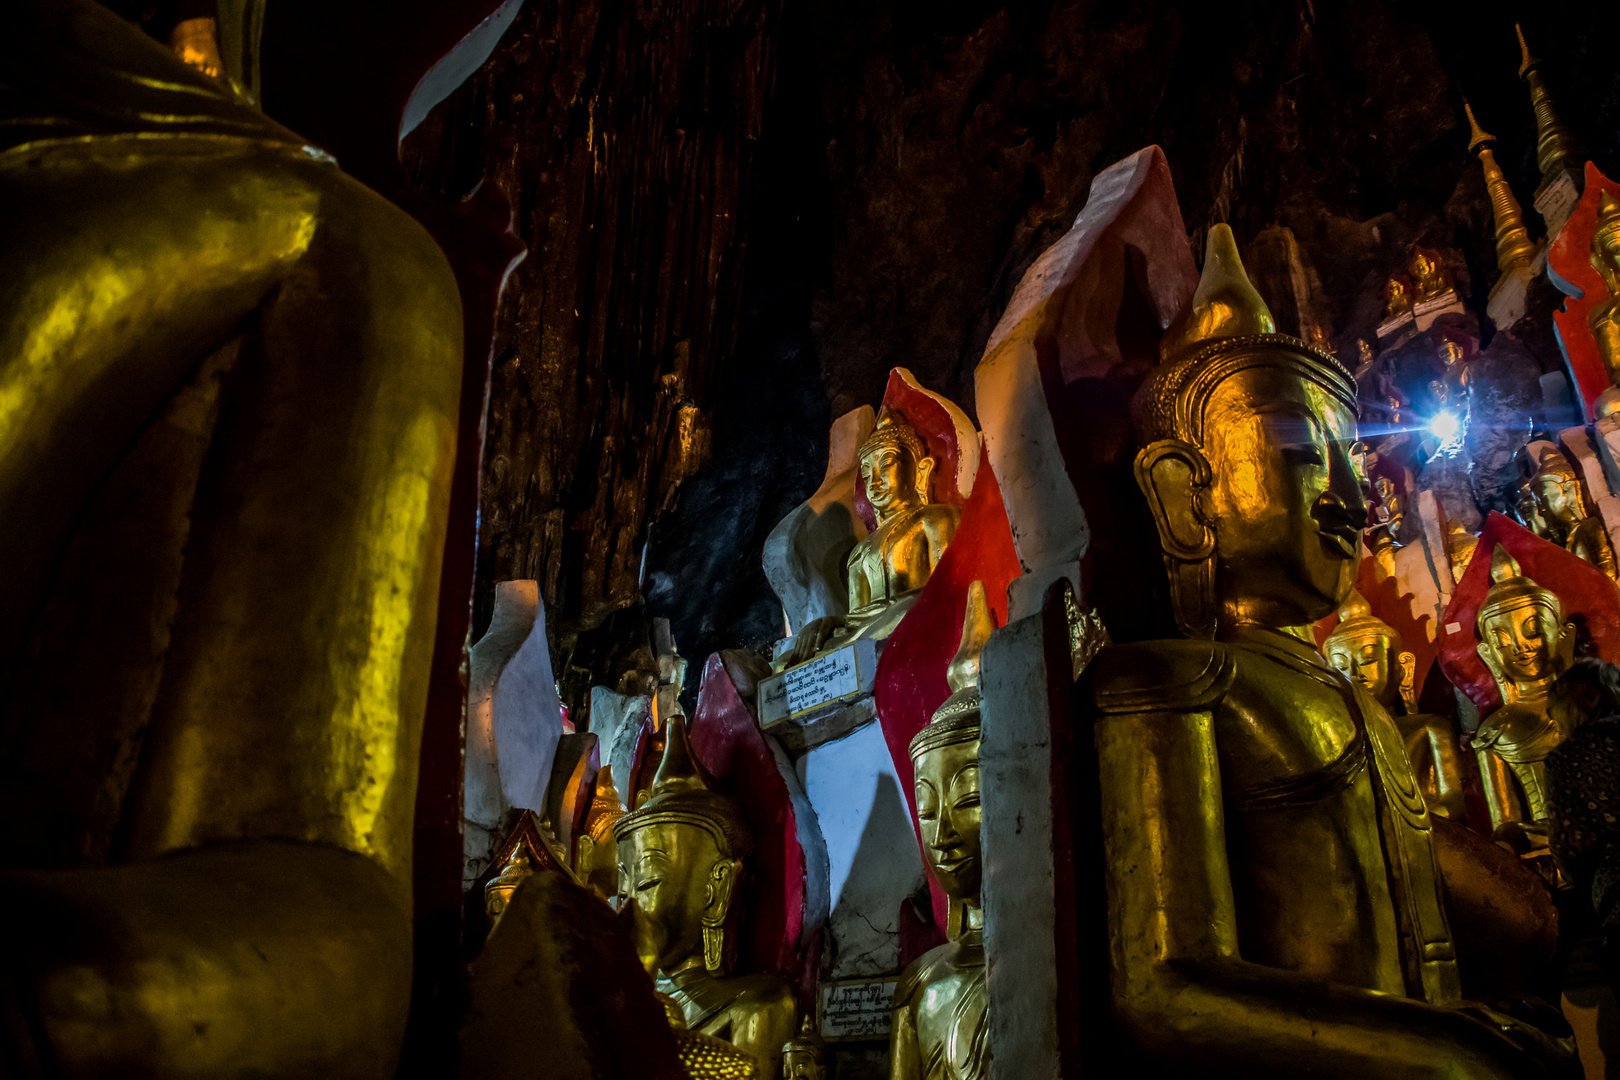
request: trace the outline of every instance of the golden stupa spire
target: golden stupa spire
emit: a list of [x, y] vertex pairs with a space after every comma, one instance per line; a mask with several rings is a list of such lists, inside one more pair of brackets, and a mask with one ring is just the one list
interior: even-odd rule
[[1522, 210], [1502, 170], [1496, 161], [1491, 145], [1496, 139], [1480, 127], [1469, 103], [1465, 101], [1464, 106], [1471, 131], [1469, 150], [1477, 155], [1483, 169], [1495, 225], [1495, 240], [1498, 265], [1503, 274], [1518, 268], [1529, 268], [1537, 249], [1528, 232]]
[[1218, 223], [1211, 228], [1207, 238], [1204, 265], [1192, 302], [1170, 326], [1160, 344], [1161, 357], [1168, 361], [1190, 347], [1220, 339], [1276, 332], [1275, 321], [1269, 309], [1250, 281], [1243, 266], [1232, 231], [1226, 223]]
[[1544, 177], [1551, 177], [1564, 168], [1576, 168], [1574, 140], [1557, 115], [1539, 69], [1542, 61], [1532, 55], [1520, 24], [1516, 23], [1515, 27], [1521, 51], [1522, 62], [1519, 73], [1529, 86], [1537, 127], [1537, 156], [1539, 166]]

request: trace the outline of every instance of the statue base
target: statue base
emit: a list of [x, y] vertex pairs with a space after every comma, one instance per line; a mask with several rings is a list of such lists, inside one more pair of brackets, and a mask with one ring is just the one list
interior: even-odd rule
[[1448, 291], [1430, 300], [1414, 303], [1413, 310], [1416, 331], [1421, 332], [1428, 330], [1440, 316], [1450, 314], [1466, 314], [1466, 307], [1454, 289]]
[[782, 721], [794, 721], [802, 726], [811, 724], [823, 716], [840, 710], [863, 696], [870, 700], [881, 642], [870, 639], [859, 639], [764, 679], [758, 684], [758, 716], [762, 726], [774, 732]]

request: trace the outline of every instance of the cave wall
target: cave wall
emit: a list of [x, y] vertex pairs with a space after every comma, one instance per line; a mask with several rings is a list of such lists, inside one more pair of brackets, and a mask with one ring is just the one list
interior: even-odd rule
[[[1319, 325], [1348, 358], [1380, 316], [1379, 286], [1416, 242], [1441, 249], [1478, 310], [1496, 273], [1489, 209], [1460, 108], [1465, 94], [1501, 143], [1499, 154], [1527, 210], [1536, 179], [1533, 123], [1511, 26], [1523, 18], [1566, 122], [1606, 172], [1620, 167], [1620, 78], [1598, 9], [1352, 0], [1228, 3], [940, 0], [530, 1], [496, 56], [407, 143], [420, 181], [442, 196], [488, 178], [509, 192], [530, 255], [507, 289], [491, 390], [479, 561], [480, 612], [499, 578], [538, 576], [555, 620], [560, 663], [582, 679], [634, 665], [650, 616], [669, 617], [683, 653], [698, 660], [718, 647], [757, 646], [780, 634], [781, 616], [758, 565], [764, 534], [820, 481], [830, 418], [879, 396], [889, 367], [902, 365], [973, 412], [972, 366], [1026, 266], [1073, 222], [1096, 172], [1148, 142], [1163, 145], [1195, 240], [1215, 221], [1230, 221], [1261, 286], [1290, 279], [1290, 247], [1312, 285], [1304, 298], [1271, 295], [1283, 330]], [[1550, 334], [1525, 344], [1546, 369], [1558, 364]]]

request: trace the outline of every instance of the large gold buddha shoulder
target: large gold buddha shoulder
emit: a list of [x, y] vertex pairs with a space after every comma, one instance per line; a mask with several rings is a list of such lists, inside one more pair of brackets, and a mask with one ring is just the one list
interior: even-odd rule
[[1218, 643], [1198, 640], [1170, 639], [1106, 647], [1098, 654], [1090, 670], [1094, 706], [1100, 715], [1166, 711], [1187, 711], [1211, 708], [1227, 694], [1235, 676], [1230, 650]]

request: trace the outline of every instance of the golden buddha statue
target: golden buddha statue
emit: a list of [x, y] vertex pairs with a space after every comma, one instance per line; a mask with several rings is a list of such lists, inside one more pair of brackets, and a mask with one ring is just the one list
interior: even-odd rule
[[948, 503], [931, 502], [931, 483], [936, 461], [915, 431], [886, 408], [857, 454], [866, 495], [876, 517], [877, 529], [856, 544], [846, 560], [849, 614], [818, 618], [805, 625], [784, 657], [785, 667], [797, 664], [861, 638], [885, 638], [896, 627], [928, 579], [955, 532], [960, 516], [958, 508]]
[[1611, 579], [1620, 580], [1620, 566], [1608, 533], [1601, 519], [1588, 514], [1585, 504], [1584, 488], [1573, 467], [1565, 456], [1549, 446], [1542, 449], [1537, 470], [1530, 482], [1540, 514], [1563, 538], [1562, 543], [1567, 550], [1595, 566]]
[[675, 1001], [689, 1029], [726, 1041], [755, 1056], [762, 1075], [775, 1075], [784, 1045], [797, 1029], [799, 1015], [794, 993], [780, 977], [764, 973], [730, 975], [735, 934], [741, 915], [739, 900], [750, 834], [736, 803], [710, 787], [691, 754], [684, 717], [678, 712], [667, 719], [665, 750], [646, 801], [616, 821], [613, 832], [619, 846], [620, 894], [630, 911], [638, 955], [660, 989]]
[[896, 987], [890, 1050], [890, 1080], [985, 1080], [989, 1075], [986, 969], [981, 901], [979, 750], [980, 730], [979, 655], [995, 626], [981, 581], [970, 586], [959, 651], [948, 666], [947, 682], [953, 692], [911, 742], [917, 813], [923, 843], [935, 879], [950, 899], [950, 941], [927, 952], [907, 968]]
[[535, 873], [536, 869], [526, 847], [520, 845], [515, 847], [498, 874], [485, 885], [485, 914], [492, 928], [500, 920], [520, 884]]
[[1450, 276], [1442, 268], [1435, 253], [1420, 247], [1414, 250], [1407, 268], [1414, 284], [1414, 303], [1422, 303], [1438, 299], [1454, 289]]
[[1459, 519], [1447, 518], [1444, 538], [1453, 583], [1460, 583], [1478, 547], [1478, 539]]
[[0, 1060], [48, 1061], [51, 1076], [394, 1076], [412, 980], [412, 852], [417, 760], [433, 645], [461, 377], [462, 320], [456, 283], [442, 253], [418, 223], [341, 172], [331, 158], [238, 100], [117, 15], [90, 0], [23, 0], [0, 8], [0, 425], [0, 506], [17, 523], [0, 538], [8, 573], [0, 594], [0, 657], [10, 675], [0, 699], [0, 902], [30, 928], [7, 948], [8, 1001], [29, 1003], [27, 1023], [11, 1012]]
[[1515, 506], [1516, 514], [1525, 527], [1538, 536], [1561, 545], [1563, 541], [1562, 533], [1543, 514], [1532, 478], [1526, 478], [1521, 485]]
[[826, 1080], [825, 1045], [815, 1030], [813, 1017], [806, 1016], [798, 1034], [783, 1047], [781, 1080]]
[[1383, 319], [1386, 323], [1412, 313], [1413, 298], [1405, 280], [1399, 276], [1392, 276], [1387, 279], [1384, 290], [1385, 308]]
[[582, 832], [576, 839], [574, 869], [579, 880], [605, 899], [617, 894], [619, 870], [617, 858], [618, 850], [613, 831], [617, 822], [627, 811], [617, 791], [610, 765], [603, 764], [595, 777], [591, 804], [587, 812]]
[[1572, 659], [1574, 625], [1566, 621], [1559, 597], [1523, 575], [1516, 560], [1499, 545], [1492, 558], [1492, 582], [1477, 616], [1478, 652], [1498, 685], [1503, 704], [1483, 720], [1471, 740], [1479, 759], [1481, 776], [1495, 834], [1523, 851], [1545, 846], [1545, 758], [1568, 733], [1561, 730], [1548, 712], [1547, 693], [1552, 683]]
[[702, 1032], [689, 1029], [680, 1006], [669, 994], [660, 992], [657, 996], [665, 1011], [666, 1019], [675, 1038], [680, 1064], [689, 1080], [768, 1080], [755, 1056], [728, 1042]]
[[1588, 316], [1589, 324], [1600, 354], [1609, 371], [1612, 382], [1620, 383], [1620, 201], [1605, 189], [1599, 193], [1599, 214], [1590, 249], [1590, 263], [1602, 278], [1608, 299], [1593, 307]]
[[1106, 865], [1113, 1021], [1145, 1065], [1221, 1074], [1411, 1077], [1529, 1075], [1543, 1059], [1568, 1063], [1538, 1030], [1491, 1010], [1459, 1007], [1459, 979], [1425, 803], [1394, 720], [1365, 689], [1347, 680], [1306, 643], [1309, 625], [1344, 603], [1355, 576], [1366, 506], [1351, 454], [1356, 437], [1356, 386], [1334, 358], [1282, 333], [1244, 274], [1231, 231], [1219, 224], [1209, 234], [1202, 278], [1188, 310], [1173, 323], [1160, 349], [1166, 360], [1135, 398], [1137, 481], [1156, 524], [1180, 638], [1104, 648], [1093, 664], [1090, 687]]
[[1400, 546], [1400, 532], [1404, 519], [1404, 497], [1392, 480], [1383, 476], [1373, 478], [1372, 485], [1373, 491], [1378, 500], [1375, 511], [1375, 515], [1380, 524], [1384, 526], [1390, 539], [1396, 546]]
[[1465, 823], [1461, 754], [1454, 724], [1446, 717], [1418, 712], [1414, 654], [1403, 649], [1400, 637], [1394, 629], [1372, 614], [1369, 603], [1354, 589], [1338, 611], [1340, 621], [1322, 647], [1329, 663], [1378, 702], [1394, 719], [1401, 732], [1415, 776], [1430, 814]]

